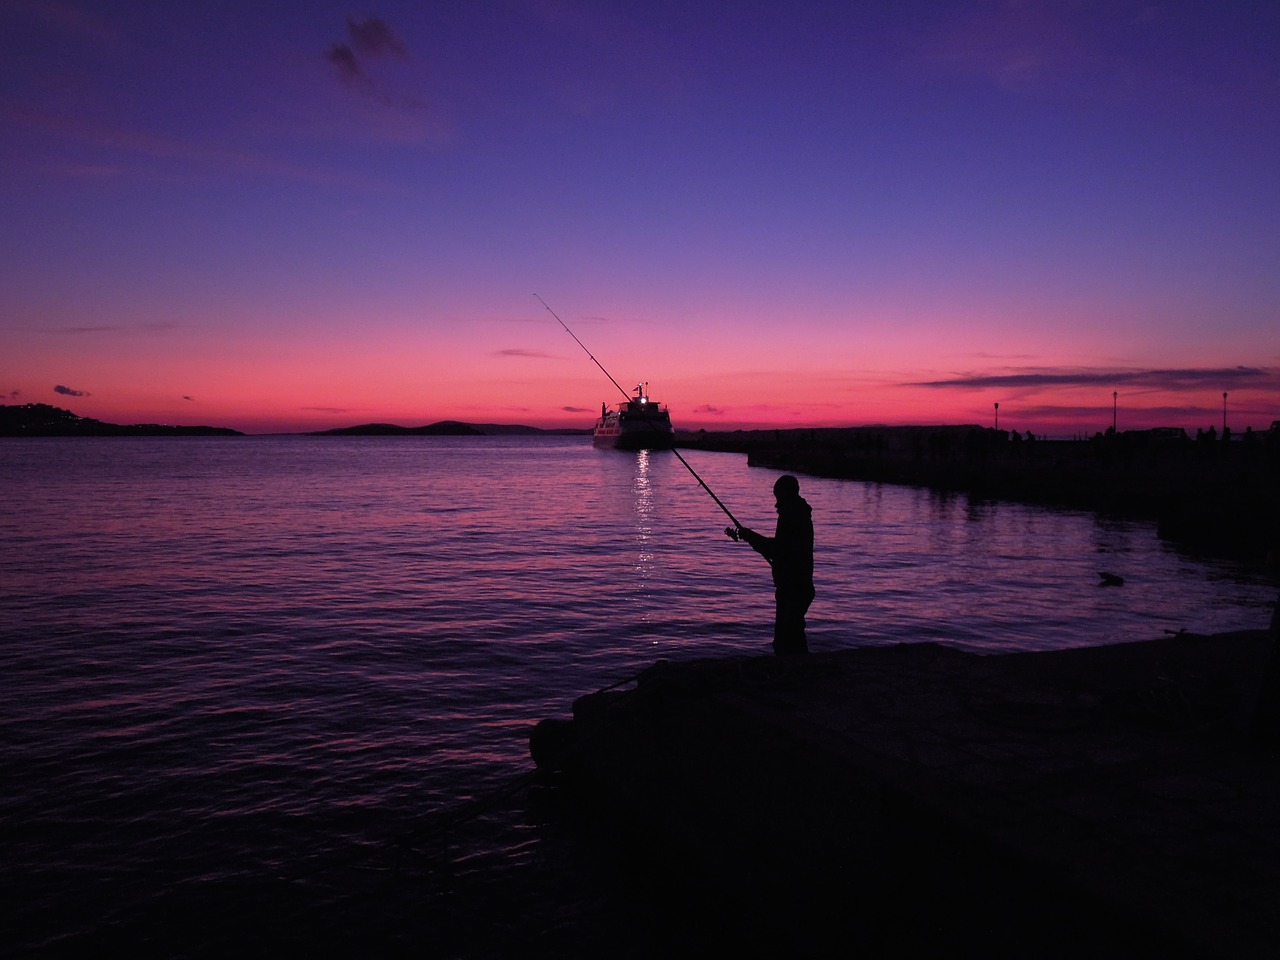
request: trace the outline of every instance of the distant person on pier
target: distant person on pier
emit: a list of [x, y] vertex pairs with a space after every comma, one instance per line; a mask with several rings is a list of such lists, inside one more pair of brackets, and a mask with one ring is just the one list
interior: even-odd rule
[[778, 516], [774, 537], [766, 537], [744, 526], [728, 527], [725, 532], [735, 540], [743, 540], [771, 563], [776, 602], [773, 648], [775, 655], [784, 656], [808, 653], [805, 631], [805, 615], [814, 598], [813, 565], [814, 537], [811, 506], [799, 495], [799, 484], [795, 476], [785, 475], [776, 480], [773, 488]]

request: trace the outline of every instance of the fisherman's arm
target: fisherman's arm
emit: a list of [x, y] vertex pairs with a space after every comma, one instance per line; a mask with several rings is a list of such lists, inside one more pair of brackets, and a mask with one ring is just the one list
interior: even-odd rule
[[726, 528], [726, 533], [735, 540], [741, 540], [746, 542], [756, 551], [767, 559], [772, 559], [775, 544], [773, 538], [761, 535], [744, 526]]

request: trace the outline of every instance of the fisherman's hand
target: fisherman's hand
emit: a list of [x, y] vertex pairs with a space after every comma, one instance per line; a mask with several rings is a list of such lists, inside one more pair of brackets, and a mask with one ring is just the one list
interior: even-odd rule
[[739, 529], [731, 526], [725, 528], [725, 534], [735, 541], [739, 540], [741, 535]]

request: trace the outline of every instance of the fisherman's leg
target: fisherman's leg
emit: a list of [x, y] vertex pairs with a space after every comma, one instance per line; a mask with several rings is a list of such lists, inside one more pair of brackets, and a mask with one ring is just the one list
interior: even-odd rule
[[790, 592], [778, 592], [776, 598], [775, 636], [773, 646], [775, 654], [781, 656], [804, 654], [808, 652], [805, 630], [805, 614], [812, 600], [812, 595], [798, 594]]

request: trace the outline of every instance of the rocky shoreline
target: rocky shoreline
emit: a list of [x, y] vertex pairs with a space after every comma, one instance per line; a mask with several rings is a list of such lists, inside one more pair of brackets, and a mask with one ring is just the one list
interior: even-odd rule
[[1047, 652], [980, 656], [929, 643], [851, 649], [799, 658], [747, 657], [655, 664], [631, 688], [586, 695], [574, 703], [572, 720], [546, 719], [532, 732], [531, 753], [544, 775], [558, 779], [618, 852], [666, 893], [669, 922], [706, 946], [764, 948], [789, 956], [827, 956], [831, 947], [865, 956], [1261, 956], [1280, 935], [1280, 793], [1276, 637], [1274, 629]]

